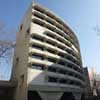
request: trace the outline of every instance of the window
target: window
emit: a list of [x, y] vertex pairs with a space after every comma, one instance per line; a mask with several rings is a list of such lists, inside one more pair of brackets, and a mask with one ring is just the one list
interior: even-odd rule
[[20, 30], [21, 31], [23, 27], [23, 26], [21, 23]]
[[71, 72], [69, 72], [68, 75], [73, 76], [73, 73]]
[[34, 6], [34, 9], [42, 13], [44, 13], [44, 9], [41, 8], [37, 6]]
[[51, 49], [47, 48], [47, 51], [54, 54], [56, 53], [56, 51]]
[[61, 29], [61, 31], [63, 27], [59, 24], [56, 24], [57, 28]]
[[81, 83], [77, 82], [75, 82], [75, 86], [76, 85], [81, 87]]
[[40, 50], [43, 50], [43, 47], [39, 45], [35, 44], [32, 44], [32, 47]]
[[66, 58], [71, 61], [73, 61], [73, 59], [69, 56], [66, 57]]
[[45, 40], [45, 42], [54, 46], [55, 44], [55, 43], [48, 40]]
[[52, 31], [56, 30], [55, 29], [55, 28], [48, 24], [46, 24], [46, 28], [47, 28]]
[[56, 72], [56, 68], [55, 68], [52, 66], [51, 65], [48, 69], [48, 71], [55, 72]]
[[67, 64], [67, 65], [69, 68], [73, 68], [73, 67], [71, 64]]
[[59, 73], [63, 74], [66, 74], [66, 70], [64, 70], [60, 69], [59, 72]]
[[48, 77], [48, 81], [51, 82], [57, 82], [57, 78], [52, 77]]
[[65, 48], [65, 47], [61, 45], [57, 45], [57, 47], [64, 50]]
[[46, 14], [49, 18], [50, 17], [54, 19], [54, 14], [53, 16], [50, 12], [46, 12]]
[[68, 49], [66, 49], [67, 52], [73, 56], [75, 56], [74, 52], [72, 50]]
[[51, 33], [45, 32], [47, 33], [43, 33], [52, 38], [56, 38], [51, 34], [53, 33]]
[[44, 26], [45, 23], [42, 21], [38, 19], [35, 18], [31, 20], [33, 21], [33, 22], [41, 26]]
[[35, 16], [41, 19], [44, 19], [44, 15], [43, 17], [40, 13], [37, 12], [34, 12], [34, 16]]
[[19, 62], [19, 58], [17, 56], [16, 61], [15, 67], [16, 66], [18, 66]]
[[44, 66], [40, 64], [32, 64], [32, 68], [37, 69], [43, 70], [44, 68]]
[[21, 77], [21, 82], [23, 85], [24, 81], [24, 75], [19, 76]]
[[67, 80], [63, 79], [59, 79], [61, 80], [58, 82], [63, 83], [67, 83]]
[[63, 65], [65, 65], [65, 62], [61, 60], [58, 62], [58, 64]]
[[64, 54], [59, 52], [58, 55], [62, 57], [64, 57]]
[[37, 35], [33, 35], [32, 38], [43, 42], [43, 38]]
[[52, 58], [48, 58], [48, 61], [56, 63], [56, 59]]
[[53, 25], [54, 25], [54, 20], [53, 22], [50, 18], [46, 18], [46, 21]]
[[70, 81], [70, 84], [73, 85], [75, 83], [72, 81]]
[[63, 40], [61, 38], [57, 38], [57, 40], [63, 43]]
[[63, 33], [61, 32], [57, 29], [56, 28], [55, 32], [60, 35], [63, 36]]
[[23, 86], [24, 80], [24, 74], [20, 76], [19, 86], [20, 90]]
[[71, 47], [70, 43], [66, 41], [65, 43], [64, 41], [65, 45], [67, 45], [69, 47]]
[[30, 33], [30, 28], [28, 28], [26, 32], [29, 33]]
[[34, 53], [33, 55], [32, 53], [32, 58], [36, 58], [41, 60], [45, 60], [44, 59], [43, 55], [38, 54]]

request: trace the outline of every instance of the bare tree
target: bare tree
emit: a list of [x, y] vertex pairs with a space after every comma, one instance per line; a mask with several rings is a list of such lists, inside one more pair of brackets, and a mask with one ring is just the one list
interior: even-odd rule
[[100, 37], [100, 27], [97, 25], [93, 28], [97, 35]]
[[[93, 67], [91, 70], [90, 80], [91, 82], [91, 87], [93, 94], [93, 95], [97, 95], [100, 94], [99, 85], [100, 87], [100, 75], [98, 74], [97, 73], [94, 69]], [[98, 91], [99, 89], [99, 93]]]
[[[8, 65], [12, 57], [12, 51], [15, 46], [15, 37], [12, 35], [15, 35], [15, 32], [11, 30], [9, 30], [11, 31], [7, 30], [6, 25], [2, 22], [0, 20], [0, 80], [3, 76], [2, 75], [2, 64], [1, 66], [2, 61], [6, 60], [5, 61]], [[8, 70], [7, 67], [6, 70]], [[3, 67], [5, 67], [4, 65]]]

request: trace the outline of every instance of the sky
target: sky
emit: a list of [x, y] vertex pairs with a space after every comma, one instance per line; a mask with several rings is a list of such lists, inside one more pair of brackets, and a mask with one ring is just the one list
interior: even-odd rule
[[[84, 67], [88, 66], [89, 68], [94, 67], [98, 74], [99, 72], [100, 74], [100, 36], [99, 38], [97, 34], [94, 30], [94, 27], [99, 26], [100, 26], [100, 0], [37, 0], [40, 4], [51, 10], [64, 20], [72, 29], [76, 34], [78, 38], [80, 45], [81, 52], [83, 64]], [[25, 12], [30, 5], [32, 1], [33, 0], [0, 0], [0, 21], [2, 21], [6, 24], [6, 28], [9, 29], [13, 29], [17, 30], [18, 26], [19, 25], [22, 18], [25, 13]], [[6, 66], [4, 69], [1, 65], [0, 71], [5, 69], [9, 71], [11, 67], [9, 66], [10, 67]], [[8, 38], [12, 35], [8, 35], [7, 38]], [[10, 75], [9, 74], [7, 78], [9, 79]], [[1, 36], [0, 38], [2, 39], [3, 37]], [[1, 71], [3, 72], [5, 71]]]

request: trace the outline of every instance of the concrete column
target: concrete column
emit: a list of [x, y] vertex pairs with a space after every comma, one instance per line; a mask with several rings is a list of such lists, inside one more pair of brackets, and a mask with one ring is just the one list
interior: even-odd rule
[[81, 100], [81, 93], [73, 93], [73, 95], [75, 99], [76, 100]]
[[63, 93], [61, 92], [57, 93], [59, 92], [39, 92], [39, 94], [43, 100], [60, 100], [61, 97]]

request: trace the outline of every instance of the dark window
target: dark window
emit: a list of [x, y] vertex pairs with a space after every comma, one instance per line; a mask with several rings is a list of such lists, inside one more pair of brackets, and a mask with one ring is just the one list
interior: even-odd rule
[[35, 35], [33, 35], [32, 38], [43, 42], [43, 38], [39, 36]]
[[14, 66], [18, 66], [19, 62], [19, 58], [17, 56], [16, 61], [16, 65]]
[[72, 68], [74, 67], [70, 64], [67, 64], [67, 67]]
[[54, 17], [51, 13], [47, 12], [46, 15], [54, 19]]
[[32, 47], [40, 50], [43, 50], [43, 47], [35, 44], [32, 44]]
[[55, 20], [60, 24], [62, 25], [62, 21], [57, 18]]
[[70, 81], [70, 84], [73, 85], [75, 83], [72, 81]]
[[48, 81], [51, 82], [57, 82], [57, 78], [52, 77], [48, 77]]
[[40, 64], [32, 64], [32, 68], [43, 70], [44, 68], [44, 66]]
[[80, 63], [78, 61], [74, 61], [76, 64], [80, 66]]
[[48, 61], [56, 63], [56, 59], [52, 58], [48, 58]]
[[22, 30], [23, 26], [22, 24], [20, 27], [20, 32]]
[[66, 46], [71, 47], [70, 43], [66, 42], [65, 41], [65, 45], [68, 45]]
[[36, 12], [34, 12], [34, 16], [35, 16], [41, 19], [44, 19], [44, 17], [40, 14]]
[[21, 84], [23, 85], [24, 81], [24, 75], [22, 75], [20, 76], [21, 80]]
[[45, 41], [45, 42], [54, 46], [55, 44], [55, 43], [48, 40]]
[[33, 22], [41, 26], [44, 26], [44, 22], [43, 22], [39, 20], [34, 18], [35, 19], [32, 19]]
[[29, 33], [30, 33], [30, 28], [28, 28], [26, 32]]
[[60, 79], [60, 81], [58, 82], [62, 83], [66, 83], [68, 82], [64, 79]]
[[42, 13], [44, 13], [44, 10], [41, 8], [34, 6], [34, 9]]
[[51, 65], [48, 69], [48, 71], [55, 72], [56, 72], [56, 68], [55, 68], [52, 66]]
[[54, 54], [57, 52], [54, 50], [50, 50], [52, 49], [47, 48], [47, 51]]
[[47, 18], [46, 17], [46, 21], [53, 25], [54, 25], [54, 23], [51, 19]]
[[74, 52], [72, 50], [66, 49], [67, 52], [73, 56], [75, 56]]
[[56, 28], [55, 32], [60, 35], [63, 36], [63, 33], [62, 33], [58, 30]]
[[57, 38], [57, 40], [63, 43], [63, 40], [61, 38]]
[[47, 28], [52, 31], [56, 30], [55, 29], [55, 28], [47, 24], [46, 27]]
[[68, 75], [73, 76], [73, 73], [71, 72], [69, 73], [68, 74]]
[[19, 62], [19, 58], [17, 56], [16, 60], [17, 64]]
[[53, 33], [43, 33], [50, 37], [55, 38], [52, 34]]
[[37, 54], [36, 53], [31, 55], [33, 56], [31, 57], [39, 59], [44, 60], [44, 59], [43, 55]]
[[34, 100], [35, 97], [35, 100], [42, 100], [42, 99], [38, 93], [39, 92], [33, 91], [28, 91], [28, 96], [27, 94], [28, 98], [27, 100]]
[[58, 53], [59, 56], [64, 57], [64, 54], [62, 53]]
[[24, 74], [20, 76], [19, 88], [21, 89], [23, 87], [24, 81]]
[[77, 79], [79, 77], [76, 73], [75, 76]]
[[59, 24], [56, 24], [57, 28], [62, 30], [63, 27]]
[[60, 68], [59, 73], [64, 74], [66, 74], [66, 71], [61, 69]]
[[65, 62], [61, 60], [58, 62], [58, 64], [63, 65], [65, 65]]
[[57, 47], [64, 50], [66, 48], [61, 45], [57, 45]]
[[80, 86], [81, 86], [81, 83], [77, 82], [75, 82], [75, 85]]
[[74, 59], [72, 58], [74, 57], [68, 56], [65, 58], [68, 59], [70, 61], [71, 61], [76, 64], [79, 65], [77, 61]]

